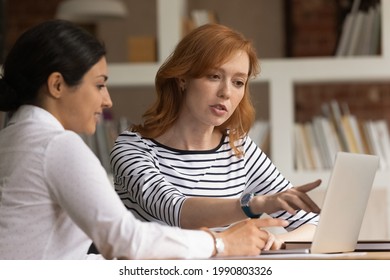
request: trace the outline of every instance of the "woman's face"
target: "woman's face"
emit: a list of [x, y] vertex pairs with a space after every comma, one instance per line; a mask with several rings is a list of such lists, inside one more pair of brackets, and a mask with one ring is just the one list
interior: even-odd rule
[[81, 84], [75, 87], [69, 87], [65, 86], [66, 91], [60, 100], [61, 104], [58, 108], [60, 108], [60, 113], [57, 117], [64, 127], [66, 129], [74, 131], [77, 133], [93, 134], [95, 132], [97, 123], [101, 117], [104, 108], [109, 108], [112, 106], [112, 102], [106, 86], [108, 76], [107, 75], [107, 65], [106, 60], [104, 57], [97, 63], [83, 76]]
[[186, 94], [183, 109], [181, 113], [181, 118], [186, 118], [189, 123], [210, 126], [218, 126], [224, 123], [233, 113], [244, 96], [246, 83], [248, 79], [249, 65], [249, 58], [246, 52], [242, 51], [236, 51], [232, 57], [219, 67], [211, 70], [204, 76], [199, 78], [183, 80], [181, 86], [186, 88]]

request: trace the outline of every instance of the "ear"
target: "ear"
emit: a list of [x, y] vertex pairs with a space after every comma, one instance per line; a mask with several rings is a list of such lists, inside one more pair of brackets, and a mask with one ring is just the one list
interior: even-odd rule
[[61, 73], [57, 72], [54, 72], [49, 75], [47, 82], [48, 91], [49, 95], [57, 99], [61, 97], [63, 92], [65, 88], [65, 82]]

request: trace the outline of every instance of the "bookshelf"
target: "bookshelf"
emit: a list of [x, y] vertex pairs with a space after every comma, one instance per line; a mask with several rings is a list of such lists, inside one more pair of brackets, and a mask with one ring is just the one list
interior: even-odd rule
[[[252, 83], [264, 83], [268, 85], [269, 103], [269, 119], [272, 127], [271, 142], [271, 154], [274, 161], [285, 174], [295, 176], [293, 168], [293, 152], [291, 133], [294, 116], [294, 84], [299, 82], [354, 81], [386, 80], [390, 79], [390, 40], [386, 36], [386, 28], [390, 23], [387, 15], [390, 4], [386, 1], [382, 1], [382, 46], [383, 52], [381, 56], [337, 57], [291, 58], [286, 59], [280, 58], [269, 58], [261, 59], [261, 73]], [[155, 73], [163, 59], [167, 57], [181, 37], [181, 27], [183, 14], [186, 7], [185, 1], [177, 0], [167, 1], [156, 0], [159, 46], [158, 50], [160, 61], [153, 63], [109, 63], [110, 79], [109, 83], [111, 87], [122, 87], [153, 86]]]
[[[328, 170], [314, 171], [297, 171], [294, 166], [294, 141], [293, 137], [294, 117], [294, 86], [298, 83], [337, 82], [390, 81], [390, 1], [381, 1], [382, 8], [381, 25], [381, 54], [372, 56], [356, 56], [293, 58], [265, 58], [260, 60], [261, 74], [251, 83], [266, 85], [267, 117], [271, 128], [270, 135], [270, 154], [273, 161], [283, 174], [295, 185], [300, 185], [319, 178], [323, 180], [322, 187], [318, 190], [318, 200], [322, 200], [320, 194], [324, 189], [330, 174]], [[186, 1], [176, 0], [165, 1], [161, 0], [156, 0], [158, 34], [159, 42], [158, 55], [159, 61], [155, 63], [109, 63], [110, 78], [109, 83], [111, 88], [117, 88], [148, 87], [152, 90], [155, 74], [161, 62], [172, 50], [181, 37], [182, 17], [186, 10]], [[363, 238], [390, 238], [390, 197], [390, 193], [387, 189], [390, 185], [390, 170], [382, 170], [377, 173], [374, 184], [374, 191], [368, 215], [376, 218], [379, 213], [388, 221], [387, 225], [383, 225], [381, 229], [377, 229], [378, 225], [373, 225], [371, 219], [366, 218], [365, 226], [366, 230], [363, 234]], [[259, 105], [255, 106], [260, 112], [265, 109]], [[371, 235], [370, 228], [376, 232]]]

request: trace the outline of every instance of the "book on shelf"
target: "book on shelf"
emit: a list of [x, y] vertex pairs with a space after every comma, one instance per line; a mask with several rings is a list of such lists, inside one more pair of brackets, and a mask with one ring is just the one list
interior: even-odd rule
[[357, 50], [359, 47], [360, 39], [362, 35], [363, 27], [364, 21], [365, 23], [366, 13], [363, 11], [359, 10], [356, 14], [353, 15], [354, 19], [349, 40], [345, 55], [348, 56], [352, 56], [357, 54]]
[[333, 165], [335, 156], [337, 152], [342, 150], [340, 142], [339, 137], [332, 121], [329, 117], [319, 117], [318, 120], [319, 127], [323, 132], [323, 136], [324, 137], [319, 140], [324, 142], [325, 150], [327, 158], [327, 168], [329, 168]]
[[341, 32], [336, 50], [336, 56], [346, 56], [369, 55], [373, 55], [378, 54], [380, 37], [380, 28], [381, 6], [380, 1], [364, 0], [354, 0], [350, 12], [345, 17], [342, 26]]
[[347, 137], [347, 142], [349, 149], [347, 149], [351, 152], [358, 153], [369, 153], [369, 152], [365, 147], [360, 128], [359, 127], [359, 123], [355, 115], [350, 114], [349, 108], [347, 104], [345, 102], [342, 106], [343, 115], [342, 116], [342, 125], [345, 131], [346, 139]]
[[359, 10], [360, 0], [354, 0], [352, 4], [351, 10], [345, 17], [342, 25], [342, 29], [337, 48], [336, 52], [336, 56], [343, 56], [348, 52], [348, 48], [349, 48], [352, 31], [353, 31], [356, 18], [356, 14], [357, 14]]
[[294, 132], [294, 138], [295, 166], [296, 170], [300, 171], [301, 170], [308, 170], [308, 161], [309, 161], [305, 153], [305, 148], [303, 138], [301, 131], [301, 124], [297, 123], [294, 124], [294, 129], [293, 134]]
[[332, 167], [335, 156], [338, 151], [357, 153], [374, 154], [379, 156], [380, 160], [380, 169], [385, 170], [390, 170], [390, 136], [388, 124], [385, 120], [359, 120], [355, 115], [351, 114], [347, 104], [339, 105], [337, 101], [333, 100], [328, 104], [323, 104], [322, 109], [322, 115], [314, 116], [310, 122], [303, 123], [294, 123], [294, 129], [295, 165], [297, 170], [314, 170], [329, 169]]
[[382, 120], [379, 120], [375, 122], [374, 123], [376, 131], [376, 134], [378, 138], [379, 147], [384, 161], [384, 165], [383, 169], [390, 169], [390, 139], [389, 130], [386, 121]]
[[306, 123], [305, 123], [303, 128], [304, 130], [304, 134], [306, 139], [306, 143], [310, 146], [309, 151], [310, 156], [313, 164], [313, 169], [323, 169], [324, 167], [323, 163], [321, 159], [321, 153], [320, 148], [318, 142], [318, 137], [314, 128], [313, 124], [309, 122], [308, 122]]
[[372, 28], [370, 32], [370, 39], [368, 39], [369, 43], [369, 53], [371, 54], [375, 54], [380, 52], [381, 22], [381, 8], [380, 4], [377, 4], [374, 8], [374, 14], [373, 19]]
[[386, 124], [383, 120], [379, 120], [375, 121], [370, 120], [363, 123], [363, 126], [367, 136], [369, 146], [372, 153], [378, 155], [380, 159], [380, 169], [384, 170], [389, 169], [390, 165], [390, 160], [389, 156], [390, 152], [389, 132]]
[[295, 147], [297, 155], [296, 159], [298, 159], [296, 166], [298, 170], [315, 170], [323, 168], [320, 151], [317, 143], [318, 143], [313, 124], [309, 122], [303, 124], [297, 123], [294, 126], [294, 134], [296, 147]]
[[[368, 55], [377, 53], [374, 48], [371, 52], [371, 45], [373, 41], [372, 35], [374, 30], [374, 23], [377, 18], [379, 18], [379, 14], [377, 14], [377, 6], [370, 6], [367, 11], [361, 11], [362, 17], [359, 36], [358, 41], [351, 55]], [[375, 28], [379, 28], [379, 26], [375, 24]]]
[[[337, 101], [333, 100], [329, 103], [330, 110], [329, 111], [329, 115], [331, 119], [331, 123], [333, 124], [335, 131], [336, 129], [336, 134], [339, 140], [340, 146], [340, 150], [348, 151], [348, 152], [352, 150], [350, 146], [349, 140], [346, 129], [343, 125], [342, 118], [341, 110], [339, 105]], [[323, 105], [327, 105], [329, 104], [325, 104]]]
[[300, 124], [296, 123], [294, 127], [294, 130], [295, 134], [294, 134], [296, 141], [295, 140], [295, 145], [297, 156], [297, 168], [299, 170], [309, 170], [314, 168], [314, 166], [312, 158], [310, 151], [309, 152], [310, 147], [307, 142], [307, 139], [304, 133], [304, 124]]
[[325, 134], [324, 125], [323, 123], [325, 123], [329, 121], [325, 118], [321, 116], [315, 116], [312, 121], [313, 129], [315, 137], [315, 140], [318, 146], [319, 153], [321, 162], [322, 162], [322, 168], [326, 169], [331, 167], [333, 163], [332, 154], [333, 154], [332, 150], [333, 145], [328, 141], [334, 141], [336, 140], [330, 138], [329, 140]]

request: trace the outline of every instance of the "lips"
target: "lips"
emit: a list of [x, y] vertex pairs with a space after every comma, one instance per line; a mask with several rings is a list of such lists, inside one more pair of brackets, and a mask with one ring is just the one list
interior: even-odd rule
[[227, 111], [226, 107], [225, 106], [221, 104], [216, 104], [218, 105], [212, 105], [211, 107], [215, 108], [215, 109], [223, 111]]

